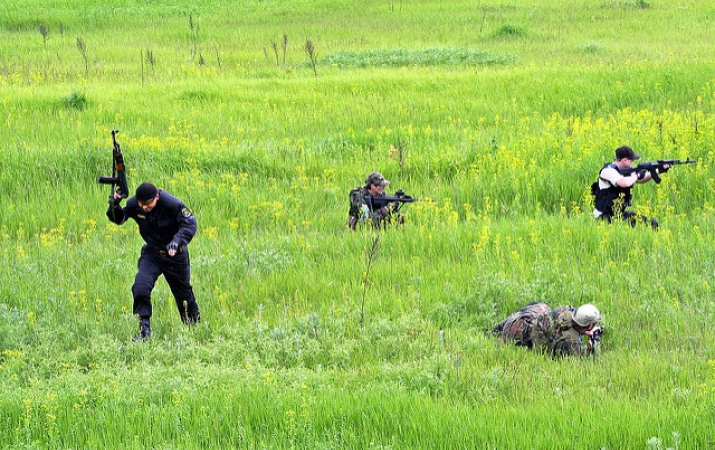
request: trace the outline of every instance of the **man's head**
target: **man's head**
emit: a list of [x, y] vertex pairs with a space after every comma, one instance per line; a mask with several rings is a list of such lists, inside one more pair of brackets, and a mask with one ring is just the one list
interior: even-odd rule
[[373, 172], [366, 178], [366, 186], [374, 185], [377, 186], [385, 187], [391, 183], [383, 177], [384, 176], [378, 172]]
[[143, 210], [145, 212], [150, 212], [154, 208], [159, 197], [159, 192], [155, 185], [148, 182], [144, 182], [137, 187], [136, 191], [135, 196], [139, 205]]
[[385, 187], [391, 183], [383, 177], [384, 176], [378, 172], [372, 172], [367, 178], [365, 182], [366, 186], [372, 195], [380, 194], [384, 193]]
[[623, 146], [618, 148], [615, 152], [616, 160], [619, 161], [624, 159], [628, 159], [634, 161], [640, 159], [640, 155], [636, 153], [628, 146]]
[[573, 321], [579, 326], [584, 328], [588, 328], [592, 325], [594, 325], [601, 320], [600, 312], [593, 304], [587, 303], [577, 308], [573, 315]]

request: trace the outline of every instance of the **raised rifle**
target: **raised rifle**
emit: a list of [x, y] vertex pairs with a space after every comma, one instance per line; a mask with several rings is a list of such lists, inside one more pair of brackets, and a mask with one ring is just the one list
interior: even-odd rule
[[127, 183], [124, 160], [120, 146], [116, 139], [116, 134], [120, 131], [116, 130], [112, 130], [113, 148], [113, 171], [111, 177], [100, 176], [97, 181], [100, 184], [108, 184], [112, 186], [112, 189], [109, 196], [109, 200], [110, 208], [114, 206], [115, 202], [114, 194], [116, 192], [120, 194], [121, 198], [127, 198], [129, 194]]
[[668, 160], [662, 160], [641, 162], [638, 166], [629, 168], [619, 169], [620, 173], [625, 176], [628, 176], [635, 172], [638, 176], [638, 179], [642, 179], [646, 172], [650, 172], [652, 178], [657, 185], [662, 181], [658, 173], [664, 173], [669, 169], [663, 169], [666, 165], [671, 167], [675, 165], [690, 164], [695, 163], [698, 161], [689, 159], [684, 161], [682, 160], [670, 159]]

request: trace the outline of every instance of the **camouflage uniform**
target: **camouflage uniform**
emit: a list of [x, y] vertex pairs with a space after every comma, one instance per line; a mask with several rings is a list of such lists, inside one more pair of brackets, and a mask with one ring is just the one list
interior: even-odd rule
[[351, 190], [349, 196], [350, 204], [348, 224], [351, 229], [355, 229], [358, 223], [367, 219], [369, 212], [364, 197], [367, 193], [367, 189], [364, 187], [358, 187]]
[[365, 197], [368, 193], [368, 188], [364, 186], [352, 189], [349, 194], [350, 202], [350, 206], [348, 224], [351, 229], [355, 229], [358, 223], [363, 222], [371, 221], [373, 227], [378, 228], [390, 220], [392, 212], [390, 208], [372, 210], [371, 205], [367, 204]]
[[512, 314], [494, 328], [493, 333], [500, 336], [503, 341], [507, 342], [511, 341], [518, 346], [525, 346], [529, 348], [533, 347], [532, 332], [537, 318], [551, 309], [548, 304], [539, 302], [534, 302], [528, 304], [517, 312]]
[[493, 329], [493, 333], [498, 335], [506, 342], [512, 341], [517, 345], [548, 352], [551, 356], [585, 356], [586, 351], [581, 341], [581, 334], [574, 327], [573, 316], [574, 308], [567, 306], [562, 306], [552, 310], [547, 303], [534, 303], [529, 304], [500, 323]]
[[532, 332], [533, 346], [547, 352], [554, 357], [567, 356], [582, 356], [587, 353], [585, 347], [582, 343], [581, 338], [582, 335], [574, 328], [573, 314], [575, 310], [569, 306], [563, 306], [552, 310], [538, 317], [534, 328]]

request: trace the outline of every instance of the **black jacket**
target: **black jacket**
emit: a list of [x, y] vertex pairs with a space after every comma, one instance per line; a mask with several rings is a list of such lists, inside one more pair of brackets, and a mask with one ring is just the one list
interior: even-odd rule
[[187, 245], [191, 241], [197, 230], [197, 222], [192, 212], [178, 199], [165, 191], [159, 190], [159, 199], [151, 212], [145, 213], [134, 196], [128, 199], [125, 208], [118, 205], [108, 208], [107, 215], [110, 221], [120, 225], [130, 218], [134, 219], [139, 227], [139, 232], [149, 247], [159, 250], [164, 250], [173, 240], [179, 247]]

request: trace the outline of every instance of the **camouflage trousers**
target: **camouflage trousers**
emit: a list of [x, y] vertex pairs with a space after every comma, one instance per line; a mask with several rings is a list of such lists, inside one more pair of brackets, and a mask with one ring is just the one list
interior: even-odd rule
[[532, 349], [533, 344], [532, 333], [539, 317], [551, 310], [548, 304], [541, 302], [533, 302], [528, 304], [516, 312], [512, 314], [493, 328], [492, 333], [499, 336], [505, 342], [512, 342], [519, 346], [524, 346]]

